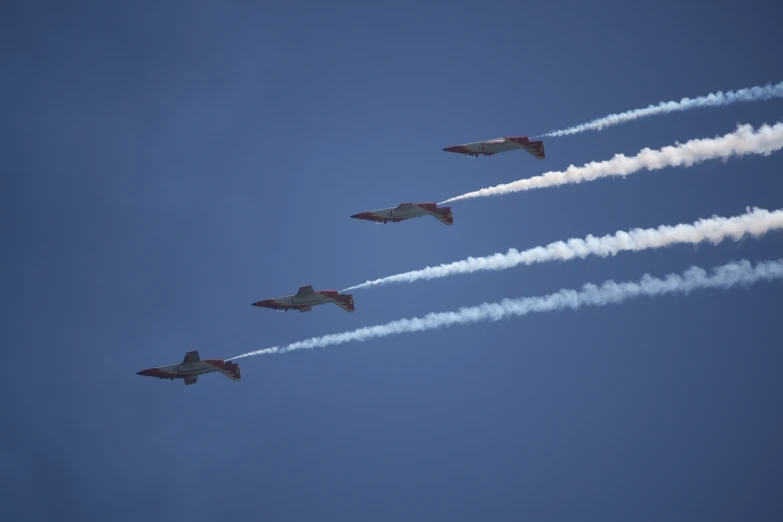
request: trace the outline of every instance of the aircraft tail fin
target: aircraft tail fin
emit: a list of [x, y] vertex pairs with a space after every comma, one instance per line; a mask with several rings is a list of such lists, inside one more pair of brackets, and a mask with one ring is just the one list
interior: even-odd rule
[[450, 226], [453, 225], [453, 216], [451, 211], [451, 207], [442, 207], [434, 209], [432, 215], [437, 219], [443, 223]]
[[355, 308], [352, 294], [340, 294], [335, 297], [335, 302], [339, 307], [348, 312], [354, 312]]
[[416, 206], [428, 212], [434, 217], [446, 225], [453, 225], [453, 218], [451, 210], [451, 207], [438, 207], [436, 203], [429, 202], [427, 203], [417, 203]]
[[516, 137], [508, 137], [507, 140], [519, 145], [536, 158], [540, 160], [545, 159], [545, 153], [543, 141], [531, 141], [527, 136], [518, 136]]
[[543, 141], [531, 141], [528, 146], [527, 151], [533, 155], [537, 159], [541, 160], [545, 159], [545, 153]]
[[505, 139], [521, 146], [528, 153], [537, 159], [542, 159], [546, 158], [546, 154], [544, 151], [544, 141], [532, 141], [526, 136], [513, 136]]
[[235, 381], [241, 381], [241, 375], [239, 365], [230, 361], [225, 361], [223, 368], [219, 372], [226, 376], [230, 378]]

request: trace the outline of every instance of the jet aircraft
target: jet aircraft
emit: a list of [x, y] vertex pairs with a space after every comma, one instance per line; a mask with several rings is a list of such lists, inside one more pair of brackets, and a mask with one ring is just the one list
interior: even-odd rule
[[239, 365], [230, 361], [211, 359], [201, 360], [198, 351], [187, 352], [182, 363], [178, 364], [148, 369], [137, 372], [138, 375], [154, 377], [162, 379], [184, 379], [184, 385], [196, 384], [199, 375], [217, 371], [230, 378], [235, 381], [241, 380]]
[[366, 220], [381, 224], [385, 224], [389, 222], [397, 223], [409, 219], [430, 215], [447, 225], [453, 225], [453, 218], [450, 206], [438, 208], [436, 203], [403, 203], [395, 207], [360, 213], [351, 216], [352, 218]]
[[520, 149], [524, 150], [540, 160], [545, 158], [544, 146], [542, 141], [531, 141], [527, 136], [518, 136], [516, 137], [508, 137], [448, 147], [441, 150], [449, 152], [459, 153], [468, 156], [472, 156], [478, 158], [480, 154], [489, 157], [495, 154], [508, 151]]
[[312, 285], [300, 287], [298, 291], [295, 295], [286, 296], [263, 300], [253, 303], [253, 306], [270, 308], [279, 311], [298, 310], [301, 312], [310, 312], [313, 306], [329, 303], [333, 303], [348, 312], [355, 312], [352, 294], [340, 294], [335, 290], [324, 290], [314, 291]]

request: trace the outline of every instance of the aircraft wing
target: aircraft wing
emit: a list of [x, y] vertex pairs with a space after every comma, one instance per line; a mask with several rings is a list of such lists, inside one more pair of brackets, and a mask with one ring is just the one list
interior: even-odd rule
[[387, 222], [398, 223], [408, 218], [396, 217], [392, 217], [388, 215], [388, 211], [400, 209], [401, 205], [399, 207], [393, 208], [382, 209], [374, 211], [363, 212], [349, 216], [355, 219], [365, 220], [382, 224]]
[[466, 156], [470, 156], [477, 157], [480, 155], [486, 156], [488, 157], [492, 155], [497, 154], [497, 152], [480, 150], [480, 148], [474, 146], [480, 146], [486, 142], [478, 142], [474, 144], [459, 145], [455, 146], [447, 147], [443, 149], [444, 151], [462, 154]]
[[199, 351], [191, 351], [186, 353], [185, 358], [184, 356], [183, 364], [189, 364], [194, 363], [200, 361]]
[[198, 375], [191, 375], [193, 376], [188, 376], [184, 378], [184, 383], [185, 385], [189, 385], [196, 384], [198, 379]]
[[299, 288], [298, 293], [297, 291], [296, 296], [301, 297], [303, 297], [311, 294], [315, 292], [314, 291], [312, 285], [306, 285], [308, 286], [303, 286]]
[[414, 205], [411, 203], [403, 203], [392, 209], [393, 210], [400, 211], [400, 212], [413, 210]]
[[281, 302], [276, 298], [258, 301], [251, 304], [257, 307], [268, 308], [279, 311], [298, 310], [306, 312], [310, 310], [312, 306], [301, 304], [295, 304], [288, 302]]

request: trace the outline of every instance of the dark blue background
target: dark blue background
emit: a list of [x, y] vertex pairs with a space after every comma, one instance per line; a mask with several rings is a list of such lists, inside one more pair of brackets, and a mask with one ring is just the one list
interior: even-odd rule
[[742, 213], [747, 205], [781, 208], [783, 156], [752, 157], [455, 204], [453, 228], [428, 218], [382, 227], [350, 219], [350, 214], [411, 201], [440, 201], [465, 192], [623, 153], [732, 132], [738, 123], [775, 123], [783, 111], [781, 99], [651, 118], [607, 130], [548, 140], [543, 163], [520, 151], [476, 160], [440, 151], [446, 146], [507, 135], [534, 135], [649, 104], [783, 80], [780, 4], [773, 2], [278, 2], [23, 2], [0, 7], [2, 198], [2, 371], [0, 375], [0, 517], [9, 520], [525, 520], [665, 521], [780, 520], [783, 509], [781, 286], [765, 283], [748, 290], [714, 291], [399, 336], [311, 351], [241, 360], [242, 383], [209, 374], [193, 386], [135, 376], [143, 368], [179, 362], [189, 349], [217, 359], [313, 336], [510, 297], [537, 295], [607, 279], [626, 280], [747, 258], [755, 261], [783, 256], [780, 235], [717, 246], [681, 247], [357, 291], [355, 315], [327, 305], [307, 314], [279, 314], [249, 306], [258, 299], [293, 293], [301, 284], [335, 290], [400, 271], [564, 239]]

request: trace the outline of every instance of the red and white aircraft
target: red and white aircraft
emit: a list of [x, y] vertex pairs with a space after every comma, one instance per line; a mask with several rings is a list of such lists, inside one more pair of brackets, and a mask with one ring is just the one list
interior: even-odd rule
[[542, 141], [530, 141], [528, 137], [524, 136], [519, 136], [515, 137], [508, 137], [448, 147], [444, 148], [443, 151], [465, 154], [463, 155], [477, 157], [480, 155], [488, 156], [503, 152], [520, 149], [524, 150], [540, 160], [545, 158], [544, 146]]
[[312, 285], [300, 287], [298, 291], [295, 295], [279, 297], [260, 301], [251, 304], [254, 306], [270, 308], [279, 311], [298, 310], [301, 312], [310, 312], [313, 306], [329, 303], [333, 303], [348, 312], [355, 312], [353, 299], [352, 295], [346, 294], [340, 294], [335, 290], [324, 290], [314, 291]]
[[241, 380], [239, 365], [230, 361], [213, 359], [201, 360], [198, 351], [187, 352], [182, 363], [178, 364], [148, 369], [137, 372], [138, 375], [156, 377], [162, 379], [184, 379], [185, 385], [196, 384], [199, 375], [217, 371], [230, 378], [235, 381]]
[[404, 203], [395, 207], [360, 213], [351, 216], [352, 218], [366, 220], [384, 224], [388, 222], [397, 223], [409, 219], [430, 215], [447, 225], [453, 225], [453, 218], [450, 206], [438, 208], [436, 203]]

